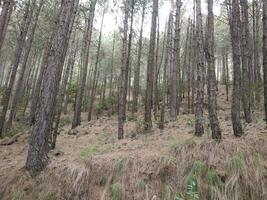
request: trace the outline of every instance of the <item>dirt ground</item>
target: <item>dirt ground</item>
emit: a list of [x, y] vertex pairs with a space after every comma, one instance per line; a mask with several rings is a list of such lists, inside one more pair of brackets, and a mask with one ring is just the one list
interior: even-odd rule
[[[117, 141], [117, 120], [116, 116], [108, 117], [103, 116], [100, 119], [89, 122], [84, 121], [81, 126], [73, 130], [70, 130], [70, 125], [63, 126], [58, 137], [56, 149], [50, 152], [50, 163], [47, 170], [37, 180], [32, 180], [27, 174], [24, 169], [27, 154], [28, 142], [30, 135], [28, 130], [24, 132], [13, 145], [5, 146], [0, 146], [0, 181], [2, 189], [0, 189], [0, 199], [12, 199], [17, 196], [21, 199], [106, 199], [110, 199], [112, 187], [116, 182], [122, 182], [123, 199], [163, 199], [163, 189], [167, 178], [169, 185], [175, 185], [179, 176], [172, 174], [177, 174], [177, 162], [180, 158], [173, 162], [172, 159], [176, 157], [172, 155], [176, 148], [184, 145], [191, 141], [200, 146], [205, 142], [208, 147], [208, 142], [212, 142], [208, 125], [207, 112], [205, 123], [206, 134], [199, 138], [194, 136], [194, 115], [181, 114], [176, 122], [168, 122], [165, 129], [161, 131], [157, 128], [155, 123], [152, 131], [148, 133], [139, 131], [142, 117], [142, 113], [139, 113], [136, 121], [127, 121], [125, 125], [125, 139]], [[230, 104], [226, 100], [225, 94], [222, 91], [218, 96], [218, 101], [219, 109], [218, 113], [224, 141], [221, 146], [228, 148], [226, 144], [232, 144], [228, 149], [235, 148], [235, 142], [246, 149], [253, 148], [251, 151], [258, 153], [258, 145], [263, 145], [259, 151], [263, 152], [263, 164], [266, 172], [267, 166], [267, 133], [266, 126], [263, 120], [263, 112], [253, 112], [253, 123], [249, 124], [242, 123], [246, 134], [241, 138], [235, 138], [232, 131], [230, 113]], [[144, 192], [140, 192], [136, 185], [143, 181], [146, 182]], [[63, 120], [70, 121], [72, 114], [63, 116]], [[124, 167], [121, 172], [120, 166], [121, 162]], [[168, 165], [161, 165], [162, 162], [168, 162]], [[254, 147], [252, 141], [259, 144]], [[35, 192], [38, 188], [43, 192]], [[192, 155], [192, 161], [197, 158]], [[178, 189], [187, 189], [182, 186]], [[44, 185], [37, 182], [41, 180]], [[191, 155], [188, 151], [186, 155]], [[85, 187], [86, 183], [89, 188]]]

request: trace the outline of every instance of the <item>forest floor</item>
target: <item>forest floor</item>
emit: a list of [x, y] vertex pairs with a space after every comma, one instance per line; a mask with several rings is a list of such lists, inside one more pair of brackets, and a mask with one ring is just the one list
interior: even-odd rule
[[[206, 112], [205, 129], [206, 133], [201, 137], [194, 137], [194, 115], [183, 114], [179, 116], [176, 122], [167, 122], [164, 130], [159, 130], [155, 125], [149, 134], [142, 131], [142, 117], [142, 113], [138, 114], [137, 120], [127, 121], [125, 125], [125, 139], [117, 141], [117, 116], [99, 118], [90, 122], [83, 122], [81, 126], [71, 131], [69, 124], [62, 127], [57, 140], [57, 148], [50, 153], [50, 164], [44, 173], [32, 180], [24, 168], [30, 134], [26, 129], [13, 145], [5, 146], [0, 146], [0, 199], [91, 199], [95, 200], [106, 199], [139, 199], [173, 199], [178, 196], [178, 192], [184, 197], [190, 195], [188, 189], [188, 180], [191, 174], [196, 177], [200, 186], [197, 191], [190, 191], [200, 195], [201, 199], [228, 199], [241, 197], [236, 199], [267, 199], [267, 131], [262, 112], [253, 112], [253, 122], [250, 124], [242, 123], [246, 134], [239, 139], [233, 136], [230, 112], [230, 103], [226, 101], [225, 94], [221, 91], [218, 95], [219, 118], [223, 136], [222, 142], [218, 144], [212, 141], [208, 125], [207, 113]], [[209, 185], [209, 175], [214, 171], [224, 186], [222, 187], [216, 186], [218, 180]], [[200, 174], [194, 169], [200, 166], [204, 167], [207, 174]], [[71, 121], [71, 115], [64, 115], [63, 119], [66, 123]]]

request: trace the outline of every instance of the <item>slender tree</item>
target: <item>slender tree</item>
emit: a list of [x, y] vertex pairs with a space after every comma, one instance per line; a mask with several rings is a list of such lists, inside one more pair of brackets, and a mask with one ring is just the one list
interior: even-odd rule
[[179, 114], [179, 103], [180, 99], [178, 97], [178, 85], [180, 82], [180, 16], [181, 14], [180, 13], [182, 4], [180, 0], [176, 0], [176, 10], [175, 15], [174, 42], [173, 53], [174, 53], [173, 57], [173, 61], [171, 79], [171, 89], [170, 114], [170, 118], [171, 116], [172, 120], [176, 120], [177, 118], [177, 114]]
[[88, 114], [88, 121], [91, 121], [93, 109], [93, 105], [96, 92], [97, 76], [98, 71], [98, 67], [100, 60], [100, 53], [102, 37], [102, 33], [104, 18], [106, 11], [106, 4], [105, 6], [102, 14], [101, 25], [99, 36], [97, 48], [97, 52], [95, 64], [93, 78], [91, 91], [89, 103]]
[[150, 35], [149, 53], [148, 56], [147, 73], [146, 86], [145, 105], [145, 115], [144, 113], [145, 129], [149, 131], [152, 127], [152, 118], [151, 120], [152, 112], [151, 114], [152, 109], [152, 105], [153, 87], [154, 67], [155, 63], [155, 52], [156, 32], [157, 25], [158, 7], [158, 0], [153, 0], [153, 6], [152, 17]]
[[[6, 34], [8, 23], [9, 25], [10, 18], [13, 11], [13, 9], [15, 2], [14, 0], [4, 0], [3, 3], [0, 16], [0, 53], [1, 51]], [[1, 57], [1, 52], [0, 55]]]
[[245, 119], [247, 123], [251, 123], [252, 122], [251, 109], [251, 94], [252, 96], [251, 87], [252, 82], [251, 80], [252, 68], [252, 62], [250, 53], [252, 48], [251, 47], [249, 26], [248, 11], [248, 4], [247, 0], [240, 0], [241, 10], [242, 15], [241, 20], [242, 18], [241, 25], [241, 45], [242, 73], [242, 99], [245, 118]]
[[195, 127], [195, 135], [200, 136], [204, 134], [204, 118], [203, 114], [204, 98], [204, 62], [202, 57], [203, 53], [202, 31], [202, 21], [201, 4], [201, 0], [196, 0], [196, 53], [197, 53], [196, 57], [197, 61], [196, 65], [197, 75], [196, 89], [197, 89], [196, 105], [195, 118], [196, 116]]
[[80, 81], [77, 94], [75, 108], [72, 124], [72, 128], [75, 128], [81, 124], [81, 119], [82, 103], [85, 87], [86, 80], [87, 76], [88, 67], [89, 55], [89, 49], [91, 44], [91, 40], [93, 25], [94, 18], [95, 12], [96, 0], [92, 0], [90, 6], [89, 16], [86, 23], [86, 28], [84, 32], [83, 42], [82, 57], [82, 66], [80, 76]]
[[143, 30], [145, 14], [146, 6], [144, 2], [142, 9], [142, 14], [141, 23], [139, 39], [138, 48], [137, 63], [134, 70], [134, 83], [133, 96], [133, 100], [132, 113], [136, 113], [138, 110], [138, 100], [140, 85], [140, 73], [141, 59], [142, 55], [143, 39]]
[[208, 79], [207, 77], [208, 84], [208, 88], [207, 86], [208, 92], [208, 102], [209, 106], [208, 111], [209, 109], [209, 115], [210, 125], [212, 132], [212, 138], [218, 140], [222, 139], [221, 138], [221, 132], [217, 115], [217, 110], [216, 112], [217, 107], [216, 102], [216, 82], [215, 67], [214, 46], [214, 23], [213, 4], [213, 0], [207, 0], [208, 7], [208, 11], [206, 39], [207, 46], [206, 49], [206, 57], [208, 65]]
[[48, 163], [48, 153], [49, 149], [48, 140], [52, 129], [54, 112], [56, 105], [56, 98], [59, 88], [59, 84], [67, 48], [68, 46], [68, 34], [70, 30], [70, 24], [74, 15], [75, 6], [79, 0], [62, 0], [59, 13], [57, 19], [57, 25], [53, 33], [53, 38], [51, 42], [51, 51], [48, 57], [47, 66], [44, 76], [44, 80], [42, 86], [41, 100], [40, 105], [38, 108], [37, 120], [34, 125], [30, 143], [29, 146], [28, 155], [26, 164], [26, 168], [32, 176], [36, 175], [45, 168]]
[[118, 139], [123, 139], [124, 135], [124, 130], [125, 112], [124, 114], [126, 104], [125, 100], [125, 94], [127, 94], [127, 89], [128, 79], [126, 74], [128, 73], [127, 60], [127, 49], [128, 29], [129, 5], [129, 0], [125, 0], [123, 1], [124, 7], [123, 6], [124, 11], [123, 28], [122, 48], [121, 69], [120, 75], [119, 86], [118, 91], [119, 89], [118, 100]]
[[265, 120], [267, 124], [267, 0], [263, 0], [263, 33], [263, 63], [264, 81], [264, 96], [265, 114]]
[[8, 126], [12, 126], [12, 122], [15, 117], [16, 110], [17, 106], [17, 102], [19, 98], [21, 91], [22, 87], [22, 83], [24, 78], [25, 71], [27, 66], [28, 59], [31, 49], [37, 25], [40, 12], [44, 2], [44, 0], [41, 0], [37, 9], [35, 12], [35, 16], [34, 17], [32, 26], [30, 31], [28, 35], [28, 39], [26, 43], [26, 47], [22, 63], [19, 76], [16, 87], [15, 91], [15, 95], [14, 95], [10, 112], [8, 122]]
[[233, 67], [233, 82], [232, 103], [232, 107], [231, 112], [232, 120], [234, 135], [240, 137], [243, 133], [243, 131], [240, 118], [240, 97], [241, 91], [240, 86], [241, 82], [240, 55], [240, 9], [239, 0], [232, 0], [231, 14], [230, 21], [230, 28], [232, 44]]
[[21, 30], [14, 50], [11, 67], [11, 74], [3, 95], [3, 99], [2, 101], [3, 105], [2, 112], [0, 118], [0, 137], [1, 137], [3, 130], [5, 122], [7, 112], [9, 103], [11, 96], [12, 90], [15, 82], [17, 71], [22, 53], [26, 38], [27, 33], [29, 28], [32, 17], [34, 6], [35, 8], [36, 0], [28, 0], [26, 3], [25, 8], [24, 15], [22, 20], [20, 24], [20, 30]]

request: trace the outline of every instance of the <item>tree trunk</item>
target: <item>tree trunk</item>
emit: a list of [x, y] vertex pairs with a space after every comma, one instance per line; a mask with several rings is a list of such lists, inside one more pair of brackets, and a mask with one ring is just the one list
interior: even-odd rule
[[140, 85], [139, 87], [140, 77], [140, 73], [141, 59], [142, 55], [143, 39], [143, 31], [144, 21], [146, 6], [144, 3], [142, 10], [142, 14], [141, 25], [139, 38], [138, 49], [137, 63], [134, 72], [134, 82], [133, 97], [132, 114], [136, 113], [138, 110], [138, 100]]
[[96, 60], [95, 65], [93, 77], [93, 86], [91, 90], [90, 100], [89, 100], [88, 117], [88, 121], [91, 121], [93, 109], [94, 100], [96, 91], [96, 88], [97, 76], [99, 61], [101, 44], [102, 37], [102, 33], [104, 17], [106, 12], [106, 8], [105, 7], [102, 16], [101, 26], [100, 31], [98, 43], [97, 50]]
[[20, 30], [21, 30], [15, 47], [13, 56], [12, 61], [12, 68], [10, 78], [7, 86], [5, 89], [3, 96], [3, 105], [2, 112], [0, 118], [0, 137], [1, 137], [3, 130], [4, 126], [9, 103], [11, 96], [12, 91], [15, 81], [17, 71], [22, 53], [25, 42], [26, 37], [31, 20], [36, 1], [34, 0], [29, 0], [26, 2], [24, 15], [20, 25]]
[[38, 77], [35, 87], [33, 90], [31, 99], [31, 103], [29, 119], [29, 124], [32, 125], [35, 123], [36, 115], [36, 110], [38, 106], [39, 99], [41, 88], [42, 83], [44, 76], [44, 74], [46, 70], [49, 53], [51, 49], [51, 43], [53, 35], [51, 34], [47, 40], [45, 46], [44, 44], [44, 49], [42, 61], [39, 74]]
[[71, 21], [74, 16], [74, 7], [78, 1], [68, 0], [62, 0], [59, 14], [57, 18], [57, 25], [53, 34], [52, 44], [51, 47], [51, 51], [48, 57], [47, 65], [42, 86], [41, 100], [40, 105], [38, 108], [37, 120], [34, 125], [30, 143], [29, 146], [28, 155], [26, 164], [26, 168], [32, 176], [36, 175], [45, 168], [48, 163], [48, 158], [49, 144], [48, 140], [52, 129], [54, 112], [56, 105], [56, 99], [59, 88], [59, 84], [60, 80], [65, 57], [69, 39], [68, 35]]
[[113, 81], [113, 77], [114, 63], [114, 57], [115, 45], [116, 35], [116, 31], [114, 30], [113, 36], [112, 51], [111, 59], [110, 74], [109, 89], [109, 98], [113, 97], [112, 96]]
[[265, 121], [267, 125], [267, 1], [265, 0], [263, 2], [263, 63], [264, 81], [264, 96], [265, 114]]
[[124, 0], [124, 13], [123, 26], [124, 26], [123, 30], [122, 49], [121, 74], [120, 72], [119, 85], [118, 92], [119, 90], [118, 99], [118, 139], [123, 139], [124, 135], [124, 107], [126, 106], [125, 97], [124, 99], [125, 92], [127, 95], [127, 84], [128, 80], [126, 74], [128, 69], [127, 66], [127, 41], [128, 25], [129, 7], [128, 9], [129, 0]]
[[196, 117], [195, 126], [195, 134], [196, 136], [200, 136], [204, 134], [204, 117], [203, 113], [204, 99], [204, 64], [202, 56], [203, 54], [202, 32], [202, 23], [201, 4], [201, 0], [196, 0], [196, 50], [197, 56], [196, 54], [197, 63], [196, 61], [197, 77], [196, 87], [197, 91], [196, 104], [195, 119]]
[[217, 107], [216, 96], [216, 82], [215, 67], [214, 46], [214, 25], [213, 4], [213, 0], [207, 0], [208, 6], [208, 13], [206, 39], [207, 46], [206, 51], [206, 57], [208, 65], [208, 88], [207, 86], [208, 92], [207, 90], [208, 96], [208, 106], [210, 125], [212, 133], [212, 138], [216, 140], [220, 140], [222, 136], [221, 137], [221, 132], [217, 115], [217, 110], [216, 112]]
[[255, 104], [258, 109], [261, 101], [261, 81], [262, 83], [261, 74], [260, 56], [259, 52], [260, 44], [260, 35], [259, 37], [260, 32], [260, 28], [259, 24], [260, 18], [260, 8], [258, 0], [253, 0], [253, 34], [254, 50], [253, 48], [254, 54], [254, 61], [253, 59], [254, 67], [254, 85], [256, 89], [255, 90]]
[[250, 42], [250, 38], [248, 12], [248, 4], [247, 0], [240, 0], [240, 3], [242, 12], [241, 33], [242, 33], [241, 40], [241, 50], [242, 58], [241, 56], [242, 62], [242, 99], [245, 118], [245, 119], [247, 123], [251, 123], [252, 122], [251, 111], [251, 91], [250, 87], [251, 87], [250, 81], [250, 77], [253, 76], [250, 72], [252, 67], [251, 65], [252, 65], [250, 54], [251, 49], [249, 48], [251, 47]]
[[78, 90], [77, 95], [76, 101], [74, 114], [72, 124], [72, 130], [81, 124], [81, 119], [82, 103], [85, 87], [86, 80], [87, 76], [88, 67], [89, 51], [90, 46], [91, 42], [92, 31], [93, 27], [94, 16], [95, 10], [96, 0], [91, 1], [89, 17], [87, 21], [87, 25], [86, 29], [84, 33], [82, 53], [82, 69], [80, 75], [80, 82]]
[[1, 56], [1, 51], [4, 41], [6, 35], [7, 27], [9, 23], [11, 15], [13, 11], [13, 9], [15, 2], [14, 0], [4, 0], [1, 11], [0, 18], [0, 58]]
[[152, 107], [153, 87], [154, 68], [155, 62], [155, 51], [156, 31], [157, 26], [158, 6], [158, 0], [153, 0], [153, 8], [151, 25], [150, 36], [149, 52], [148, 56], [147, 73], [146, 87], [145, 104], [145, 112], [144, 116], [145, 126], [145, 130], [150, 130], [152, 127], [152, 117], [151, 119], [152, 113], [151, 115]]
[[230, 27], [232, 43], [233, 66], [233, 82], [232, 103], [232, 111], [231, 109], [232, 120], [234, 135], [239, 137], [239, 136], [243, 135], [242, 124], [241, 126], [240, 115], [240, 97], [241, 93], [240, 88], [241, 81], [240, 56], [240, 14], [239, 0], [232, 0], [232, 9], [230, 21]]
[[178, 83], [181, 88], [180, 81], [180, 12], [182, 4], [180, 0], [176, 0], [176, 4], [175, 21], [175, 26], [174, 33], [175, 31], [174, 38], [173, 61], [171, 79], [171, 85], [170, 110], [170, 115], [171, 119], [175, 121], [177, 118], [178, 113], [179, 115], [179, 103], [180, 99], [178, 98], [179, 94], [178, 93], [179, 89], [178, 88]]
[[8, 123], [7, 123], [9, 127], [12, 125], [12, 122], [15, 117], [15, 113], [17, 108], [17, 101], [19, 100], [19, 96], [21, 93], [22, 84], [24, 76], [24, 75], [27, 65], [28, 58], [30, 53], [34, 37], [35, 32], [37, 25], [40, 12], [44, 2], [44, 0], [41, 0], [35, 14], [32, 25], [31, 30], [29, 33], [27, 42], [23, 59], [20, 71], [19, 79], [18, 79], [16, 87], [15, 94], [13, 98], [12, 104], [9, 117]]

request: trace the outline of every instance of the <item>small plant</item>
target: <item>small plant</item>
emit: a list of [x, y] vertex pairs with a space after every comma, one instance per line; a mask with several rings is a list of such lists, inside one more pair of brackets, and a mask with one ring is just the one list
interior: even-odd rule
[[121, 159], [120, 159], [116, 162], [115, 167], [117, 173], [120, 174], [122, 172], [125, 162], [127, 158], [123, 158]]
[[83, 149], [82, 150], [80, 154], [80, 155], [83, 160], [88, 159], [90, 159], [92, 156], [97, 154], [98, 152], [98, 150], [96, 146], [94, 145], [90, 145], [88, 146]]
[[19, 191], [17, 191], [13, 193], [11, 199], [12, 200], [21, 200], [23, 196], [21, 192]]
[[200, 196], [198, 190], [198, 185], [197, 178], [193, 175], [192, 175], [188, 178], [187, 187], [187, 200], [199, 200], [200, 198]]
[[118, 182], [117, 182], [113, 185], [111, 193], [111, 200], [122, 200], [122, 187], [120, 183]]
[[180, 193], [175, 193], [174, 198], [174, 200], [184, 200], [184, 199]]

